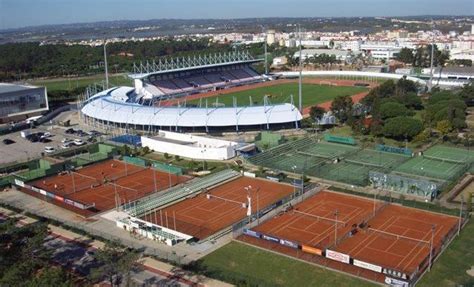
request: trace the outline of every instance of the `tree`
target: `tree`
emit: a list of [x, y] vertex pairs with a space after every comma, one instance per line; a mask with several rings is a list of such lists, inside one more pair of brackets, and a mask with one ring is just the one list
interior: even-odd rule
[[450, 122], [451, 121], [446, 120], [442, 120], [438, 122], [437, 122], [436, 126], [436, 130], [438, 130], [442, 135], [446, 135], [447, 134], [452, 130], [452, 126]]
[[408, 117], [401, 116], [399, 117], [391, 118], [386, 121], [383, 130], [383, 134], [387, 137], [393, 138], [399, 140], [405, 139], [410, 139], [419, 134], [423, 129], [422, 121]]
[[116, 241], [107, 242], [103, 248], [98, 250], [95, 256], [98, 262], [98, 267], [91, 270], [91, 276], [93, 280], [102, 279], [108, 280], [111, 286], [119, 286], [123, 279], [128, 277], [131, 271], [138, 267], [139, 263], [138, 261], [141, 255], [140, 253], [124, 248]]
[[318, 106], [312, 106], [310, 109], [310, 115], [311, 119], [315, 120], [318, 119], [322, 118], [326, 110]]
[[385, 119], [401, 116], [404, 116], [408, 114], [408, 110], [407, 109], [404, 105], [397, 102], [384, 102], [384, 103], [380, 105], [379, 112], [380, 118]]
[[349, 96], [338, 96], [332, 101], [331, 106], [331, 110], [335, 116], [341, 123], [345, 123], [352, 115], [352, 111], [353, 103], [352, 98]]
[[[431, 45], [432, 44], [417, 48], [414, 55], [413, 64], [416, 67], [426, 67], [424, 68], [430, 67], [431, 63]], [[449, 59], [449, 52], [445, 51], [440, 51], [436, 45], [434, 45], [433, 60], [433, 66], [444, 66]]]
[[414, 59], [413, 50], [405, 47], [401, 49], [399, 55], [398, 53], [397, 60], [398, 60], [407, 64], [412, 64]]

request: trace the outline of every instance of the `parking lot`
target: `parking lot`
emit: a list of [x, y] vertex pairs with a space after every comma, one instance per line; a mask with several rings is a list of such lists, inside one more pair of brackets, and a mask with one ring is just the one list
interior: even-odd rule
[[[32, 142], [22, 137], [20, 132], [17, 132], [0, 136], [0, 164], [23, 161], [30, 159], [39, 157], [45, 154], [45, 147], [51, 147], [55, 150], [61, 150], [63, 144], [62, 140], [65, 138], [72, 140], [79, 139], [86, 143], [90, 135], [85, 134], [81, 136], [77, 134], [66, 134], [67, 127], [51, 126], [40, 126], [29, 130], [32, 133], [36, 133], [40, 132], [44, 133], [48, 132], [52, 135], [43, 142]], [[9, 139], [15, 142], [7, 145], [2, 141]], [[77, 125], [74, 129], [78, 129]]]

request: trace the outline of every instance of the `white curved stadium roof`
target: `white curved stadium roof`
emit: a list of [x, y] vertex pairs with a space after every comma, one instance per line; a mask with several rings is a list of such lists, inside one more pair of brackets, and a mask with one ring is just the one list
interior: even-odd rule
[[132, 93], [135, 89], [127, 87], [120, 87], [107, 90], [97, 94], [90, 98], [80, 111], [86, 116], [100, 120], [123, 124], [183, 127], [219, 127], [242, 126], [267, 125], [289, 123], [302, 120], [302, 115], [294, 105], [290, 104], [283, 104], [267, 106], [233, 107], [204, 108], [188, 107], [156, 107], [144, 106], [139, 104], [126, 102], [127, 94]]

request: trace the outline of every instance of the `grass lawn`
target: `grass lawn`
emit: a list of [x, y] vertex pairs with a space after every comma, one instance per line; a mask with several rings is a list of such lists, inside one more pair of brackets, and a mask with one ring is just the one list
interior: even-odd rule
[[426, 273], [424, 277], [420, 281], [416, 286], [424, 286], [428, 287], [435, 286], [474, 286], [474, 278], [466, 273], [474, 264], [474, 222], [472, 218], [465, 228], [461, 233], [441, 256], [439, 260], [434, 264], [431, 272]]
[[[223, 104], [226, 106], [233, 106], [233, 97], [237, 97], [237, 104], [240, 106], [248, 106], [250, 102], [249, 96], [251, 96], [253, 104], [256, 105], [263, 104], [264, 95], [269, 95], [269, 101], [274, 104], [281, 103], [289, 103], [291, 99], [290, 95], [293, 95], [295, 105], [298, 106], [298, 83], [288, 83], [266, 87], [262, 87], [249, 90], [207, 98], [210, 105], [215, 103], [217, 98], [219, 104]], [[363, 87], [353, 87], [337, 86], [310, 84], [303, 84], [303, 106], [305, 107], [329, 101], [338, 96], [352, 95], [363, 92], [368, 91], [368, 89]], [[200, 101], [199, 99], [197, 100], [190, 101], [187, 103], [192, 104], [199, 105]], [[204, 106], [204, 101], [202, 103]]]
[[168, 163], [179, 167], [183, 167], [187, 169], [198, 170], [202, 170], [203, 166], [207, 166], [207, 170], [211, 171], [211, 173], [215, 173], [229, 168], [233, 165], [224, 162], [218, 161], [211, 161], [193, 160], [185, 159], [181, 157], [177, 158], [171, 155], [166, 159], [163, 154], [153, 152], [143, 156], [148, 159], [155, 160]]
[[[53, 79], [35, 80], [28, 81], [33, 85], [46, 86], [48, 91], [63, 90], [71, 90], [80, 87], [85, 87], [92, 84], [97, 83], [101, 81], [105, 81], [105, 77], [102, 73], [98, 75], [83, 77]], [[119, 74], [121, 75], [109, 75], [109, 81], [110, 85], [126, 85], [130, 86], [134, 83], [125, 75]]]
[[232, 242], [227, 245], [208, 255], [197, 262], [195, 269], [199, 270], [208, 276], [232, 283], [238, 286], [349, 286], [353, 287], [362, 286], [377, 286], [368, 282], [351, 277], [337, 272], [331, 271], [269, 252], [265, 251], [237, 242]]

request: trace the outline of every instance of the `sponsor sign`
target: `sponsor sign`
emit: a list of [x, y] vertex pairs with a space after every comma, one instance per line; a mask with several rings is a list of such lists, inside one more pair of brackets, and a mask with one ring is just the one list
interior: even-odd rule
[[334, 251], [327, 249], [326, 252], [326, 257], [330, 259], [344, 263], [349, 264], [350, 258], [350, 256], [349, 255]]
[[409, 285], [409, 283], [408, 282], [393, 278], [389, 277], [386, 277], [385, 279], [385, 283], [390, 286], [399, 287], [408, 287]]
[[249, 177], [255, 178], [256, 176], [256, 174], [255, 173], [245, 172], [244, 171], [243, 175]]
[[73, 202], [73, 205], [78, 208], [80, 209], [84, 209], [84, 205], [80, 203], [76, 202]]
[[382, 273], [382, 267], [369, 263], [355, 259], [353, 261], [353, 265], [366, 269], [380, 273]]
[[46, 196], [47, 194], [47, 192], [41, 189], [39, 189], [39, 193]]
[[259, 238], [261, 237], [260, 233], [245, 228], [244, 230], [243, 228], [243, 233], [250, 236], [254, 237]]
[[54, 198], [57, 200], [62, 202], [63, 200], [64, 202], [64, 198], [60, 196], [56, 195], [55, 196]]
[[280, 239], [280, 244], [285, 246], [297, 249], [298, 248], [298, 244], [294, 242], [288, 240]]
[[24, 187], [24, 182], [18, 179], [14, 179], [15, 184], [21, 187]]
[[281, 181], [280, 180], [280, 179], [276, 177], [267, 176], [266, 178], [269, 180], [277, 182]]
[[40, 193], [40, 189], [33, 186], [32, 185], [31, 189], [36, 192], [39, 193]]
[[322, 256], [322, 250], [317, 248], [312, 247], [304, 245], [301, 246], [302, 251], [312, 254], [313, 254], [317, 255]]
[[48, 192], [46, 192], [46, 196], [54, 199], [55, 197], [56, 196], [52, 193]]
[[73, 201], [68, 199], [64, 199], [64, 202], [67, 204], [74, 205], [74, 202]]
[[262, 237], [263, 239], [274, 242], [279, 243], [279, 239], [274, 237], [263, 234]]
[[403, 279], [408, 279], [408, 276], [404, 273], [399, 271], [391, 270], [392, 269], [383, 268], [382, 273], [395, 277]]

